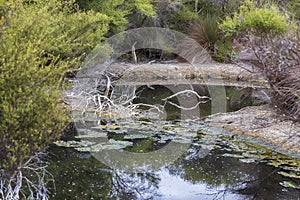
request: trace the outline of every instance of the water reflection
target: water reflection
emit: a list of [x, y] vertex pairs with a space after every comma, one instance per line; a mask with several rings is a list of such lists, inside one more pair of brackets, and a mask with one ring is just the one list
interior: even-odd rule
[[[140, 119], [125, 120], [124, 125], [122, 120], [108, 120], [95, 118], [87, 115], [82, 119], [76, 122], [78, 132], [83, 131], [80, 137], [90, 135], [93, 141], [102, 142], [111, 140], [132, 142], [133, 145], [120, 150], [139, 154], [139, 152], [156, 152], [171, 140], [179, 145], [190, 135], [187, 148], [169, 165], [153, 171], [147, 171], [136, 173], [128, 173], [118, 170], [113, 170], [88, 153], [77, 151], [72, 148], [53, 146], [49, 149], [49, 165], [48, 169], [53, 175], [55, 186], [49, 185], [51, 193], [51, 199], [118, 199], [122, 200], [147, 199], [225, 199], [233, 200], [246, 199], [299, 199], [300, 193], [299, 187], [300, 183], [299, 179], [283, 176], [277, 172], [287, 172], [292, 171], [291, 165], [296, 166], [298, 176], [300, 171], [299, 161], [289, 160], [285, 162], [286, 157], [279, 157], [277, 153], [268, 151], [259, 146], [250, 147], [246, 142], [213, 130], [211, 127], [206, 128], [197, 121], [175, 121], [180, 117], [177, 109], [169, 105], [165, 107], [166, 115], [165, 119], [172, 120], [168, 122]], [[154, 86], [151, 88], [145, 87], [140, 90], [140, 99], [141, 103], [164, 104], [161, 100], [173, 92], [162, 87]], [[244, 98], [252, 94], [252, 90], [244, 92], [237, 92], [232, 88], [227, 88], [228, 98], [228, 103], [237, 106], [236, 102], [243, 102], [238, 105], [244, 107]], [[200, 105], [201, 117], [209, 114], [212, 107], [208, 104]], [[69, 137], [64, 137], [65, 141], [75, 140], [75, 132]], [[131, 162], [130, 158], [122, 155], [117, 158]], [[90, 127], [103, 126], [105, 130], [95, 130]], [[175, 154], [174, 150], [165, 154], [169, 157]], [[295, 185], [296, 187], [284, 187], [285, 183]], [[146, 159], [145, 163], [160, 159]], [[179, 103], [178, 99], [174, 98], [172, 103]], [[202, 95], [206, 95], [205, 90], [201, 87]], [[168, 160], [163, 157], [163, 161]], [[274, 166], [270, 166], [271, 161]]]
[[113, 183], [112, 196], [117, 199], [151, 199], [155, 196], [158, 196], [159, 184], [161, 180], [161, 177], [156, 173], [152, 172], [138, 173], [132, 174], [124, 173], [119, 171], [115, 171], [113, 174], [113, 180], [112, 178]]
[[[288, 190], [279, 184], [284, 178], [277, 173], [278, 169], [258, 162], [252, 163], [244, 163], [236, 158], [230, 158], [222, 156], [226, 151], [218, 149], [210, 151], [210, 155], [203, 158], [197, 158], [196, 156], [183, 158], [179, 159], [175, 164], [168, 167], [170, 174], [177, 176], [186, 181], [194, 185], [201, 184], [205, 184], [205, 190], [200, 191], [199, 195], [208, 196], [200, 199], [213, 199], [217, 198], [234, 199], [293, 199], [298, 198], [300, 194], [300, 190], [290, 189]], [[198, 148], [193, 145], [191, 153], [197, 152]]]
[[194, 143], [185, 154], [174, 163], [169, 166], [156, 171], [140, 173], [125, 173], [121, 171], [114, 171], [108, 168], [86, 153], [78, 152], [72, 149], [53, 146], [50, 150], [49, 158], [50, 162], [49, 171], [54, 175], [56, 191], [51, 194], [51, 199], [159, 199], [265, 199], [297, 199], [300, 195], [300, 191], [292, 188], [285, 188], [279, 184], [283, 181], [292, 181], [300, 185], [300, 180], [283, 177], [277, 173], [278, 169], [260, 162], [248, 163], [243, 163], [237, 158], [223, 157], [222, 155], [231, 151], [227, 148], [219, 148], [211, 150], [207, 156], [202, 157], [200, 152], [202, 147], [198, 143]]

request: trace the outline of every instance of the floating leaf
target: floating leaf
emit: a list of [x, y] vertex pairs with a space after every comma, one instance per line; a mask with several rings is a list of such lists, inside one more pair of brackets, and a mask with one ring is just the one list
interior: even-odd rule
[[115, 144], [122, 145], [126, 147], [126, 146], [130, 146], [134, 144], [133, 143], [129, 141], [123, 141], [111, 139], [108, 141], [110, 144]]
[[244, 163], [252, 163], [256, 162], [256, 159], [250, 158], [246, 158], [244, 159], [240, 159], [238, 160]]
[[227, 157], [238, 158], [246, 158], [243, 156], [238, 154], [234, 154], [226, 153], [221, 156]]
[[75, 148], [76, 150], [84, 152], [98, 152], [102, 150], [116, 150], [126, 148], [128, 146], [132, 146], [133, 144], [132, 142], [126, 141], [122, 141], [111, 139], [106, 143], [99, 143], [92, 146], [88, 146], [80, 147]]
[[145, 139], [151, 137], [146, 135], [140, 134], [131, 134], [129, 135], [124, 136], [124, 139]]
[[109, 144], [101, 145], [103, 144], [99, 144], [89, 147], [84, 147], [74, 148], [78, 151], [85, 152], [98, 152], [102, 150], [116, 150], [126, 148], [122, 145], [113, 144]]
[[298, 178], [299, 180], [300, 176], [300, 175], [298, 175], [294, 173], [291, 172], [289, 173], [282, 171], [281, 171], [277, 173], [286, 177], [294, 178]]
[[99, 125], [101, 126], [91, 127], [93, 129], [106, 129], [113, 130], [120, 129], [120, 126], [118, 125]]
[[82, 139], [87, 138], [94, 138], [107, 137], [107, 134], [105, 133], [92, 133], [94, 134], [80, 135], [74, 137], [77, 138]]
[[300, 185], [298, 185], [295, 183], [291, 181], [285, 181], [278, 183], [284, 187], [289, 188], [291, 188], [300, 189]]
[[82, 130], [78, 130], [79, 135], [77, 136], [74, 137], [76, 138], [92, 138], [107, 137], [107, 133], [103, 132], [100, 132], [87, 129], [80, 129]]
[[174, 136], [173, 135], [169, 135], [161, 134], [163, 135], [159, 135], [160, 140], [164, 140], [165, 141], [174, 139]]
[[57, 146], [66, 147], [78, 147], [89, 146], [95, 144], [95, 142], [85, 141], [66, 141], [68, 142], [62, 141], [57, 141], [53, 143], [57, 145]]

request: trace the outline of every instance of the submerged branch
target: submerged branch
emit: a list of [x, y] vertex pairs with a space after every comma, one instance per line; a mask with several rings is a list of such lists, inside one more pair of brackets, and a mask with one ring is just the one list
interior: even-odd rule
[[[20, 195], [25, 199], [45, 200], [49, 199], [48, 193], [49, 192], [46, 186], [49, 182], [49, 181], [54, 183], [53, 177], [46, 169], [47, 166], [45, 162], [40, 159], [45, 154], [41, 153], [37, 153], [37, 154], [33, 156], [19, 168], [9, 177], [1, 175], [0, 180], [0, 199], [7, 200], [16, 200], [20, 199]], [[4, 169], [1, 173], [7, 173]], [[24, 183], [27, 187], [23, 187]]]

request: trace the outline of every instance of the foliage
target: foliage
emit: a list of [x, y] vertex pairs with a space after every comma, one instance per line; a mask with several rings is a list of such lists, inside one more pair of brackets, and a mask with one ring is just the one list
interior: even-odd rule
[[181, 30], [183, 30], [192, 38], [200, 44], [213, 58], [213, 59], [222, 62], [231, 60], [232, 49], [231, 51], [231, 41], [226, 40], [223, 33], [219, 30], [219, 23], [220, 19], [223, 18], [226, 13], [230, 13], [236, 11], [240, 2], [235, 0], [223, 1], [210, 1], [200, 0], [198, 1], [181, 1], [183, 4], [177, 13], [175, 25], [170, 27]]
[[214, 15], [206, 15], [205, 17], [201, 17], [201, 20], [200, 20], [191, 27], [188, 32], [188, 35], [196, 41], [211, 55], [213, 59], [219, 62], [223, 62], [230, 61], [232, 54], [232, 47], [231, 49], [232, 44], [231, 40], [226, 39], [220, 30], [218, 26], [218, 17]]
[[92, 12], [94, 11], [80, 12], [75, 10], [68, 3], [55, 0], [45, 1], [38, 1], [33, 4], [25, 4], [20, 1], [16, 1], [10, 12], [5, 19], [0, 30], [0, 132], [0, 165], [1, 175], [10, 176], [14, 175], [14, 170], [20, 169], [27, 160], [37, 152], [42, 151], [54, 140], [57, 139], [66, 126], [67, 118], [66, 113], [61, 101], [61, 93], [59, 89], [64, 73], [71, 67], [76, 68], [85, 54], [103, 39], [103, 35], [108, 31], [109, 17], [103, 14]]
[[236, 55], [236, 53], [232, 48], [232, 41], [227, 39], [223, 39], [225, 38], [218, 40], [215, 45], [217, 49], [216, 50], [216, 55], [213, 55], [213, 58], [218, 62], [232, 62], [232, 61]]
[[287, 9], [294, 15], [296, 19], [300, 20], [300, 4], [299, 0], [293, 0], [289, 1], [289, 2], [287, 6]]
[[177, 20], [187, 22], [191, 22], [197, 20], [199, 16], [198, 15], [198, 14], [193, 11], [190, 6], [184, 6], [178, 11], [177, 16]]
[[[300, 65], [299, 51], [300, 47], [299, 29], [286, 13], [281, 12], [277, 5], [269, 3], [267, 4], [260, 4], [258, 9], [253, 1], [246, 0], [244, 5], [240, 6], [239, 11], [235, 12], [232, 17], [228, 17], [220, 24], [220, 28], [229, 36], [236, 34], [241, 36], [246, 33], [245, 37], [247, 42], [243, 46], [249, 46], [251, 49], [258, 62], [253, 67], [264, 76], [270, 85], [271, 91], [270, 90], [272, 104], [279, 112], [283, 117], [296, 122], [300, 122], [300, 109], [299, 105], [300, 99], [300, 87], [299, 83]], [[284, 10], [283, 6], [281, 10]]]
[[172, 27], [179, 30], [185, 30], [189, 28], [189, 26], [193, 24], [202, 20], [202, 18], [208, 15], [213, 16], [211, 15], [216, 14], [217, 9], [211, 2], [202, 0], [200, 2], [199, 0], [197, 5], [195, 5], [195, 1], [183, 1], [182, 5], [176, 14], [176, 20], [173, 21], [174, 25], [170, 25]]
[[275, 33], [275, 34], [287, 32], [289, 25], [289, 21], [288, 16], [283, 13], [279, 10], [278, 6], [273, 3], [263, 4], [257, 7], [254, 2], [250, 0], [246, 0], [244, 4], [240, 6], [238, 11], [233, 13], [233, 17], [227, 16], [224, 21], [220, 25], [220, 29], [224, 31], [229, 36], [230, 36], [236, 33], [250, 31], [256, 34]]
[[102, 13], [110, 17], [111, 18], [112, 28], [114, 32], [117, 32], [122, 31], [125, 29], [128, 22], [126, 17], [130, 14], [134, 13], [135, 12], [139, 12], [147, 16], [155, 16], [155, 9], [152, 3], [154, 1], [152, 0], [119, 0], [109, 1], [89, 0], [75, 0], [78, 4], [80, 9], [85, 10], [93, 10], [93, 11]]
[[0, 0], [0, 27], [1, 25], [4, 21], [5, 17], [5, 15], [9, 9], [12, 4], [13, 0]]

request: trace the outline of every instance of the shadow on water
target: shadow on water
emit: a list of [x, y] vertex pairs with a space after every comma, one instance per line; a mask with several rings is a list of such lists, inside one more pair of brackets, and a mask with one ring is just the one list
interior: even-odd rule
[[[55, 181], [55, 187], [50, 184], [49, 188], [51, 192], [50, 199], [129, 199], [226, 199], [230, 200], [247, 199], [300, 199], [299, 160], [290, 158], [253, 143], [248, 142], [228, 133], [224, 134], [219, 130], [208, 127], [198, 121], [190, 121], [183, 125], [178, 123], [180, 109], [166, 104], [165, 108], [167, 119], [172, 121], [161, 122], [159, 126], [153, 127], [158, 122], [144, 119], [138, 119], [135, 125], [121, 131], [117, 128], [119, 121], [114, 121], [110, 124], [106, 121], [104, 130], [94, 131], [92, 136], [95, 140], [95, 134], [99, 134], [99, 138], [105, 136], [107, 140], [132, 142], [130, 146], [124, 146], [123, 151], [139, 153], [144, 152], [155, 151], [167, 145], [171, 140], [184, 141], [182, 132], [180, 137], [173, 133], [184, 128], [191, 127], [187, 134], [194, 134], [193, 139], [189, 146], [180, 157], [170, 164], [154, 170], [148, 170], [131, 173], [119, 170], [115, 170], [103, 164], [87, 151], [78, 151], [72, 148], [53, 145], [49, 150], [48, 160], [49, 164], [48, 170], [52, 173]], [[258, 91], [247, 88], [238, 90], [229, 86], [226, 90], [228, 111], [236, 110], [244, 106], [263, 103], [262, 99], [255, 98]], [[139, 95], [138, 102], [149, 103], [156, 105], [164, 105], [162, 99], [173, 94], [165, 87], [156, 85], [151, 87], [143, 86], [136, 91]], [[68, 141], [75, 140], [79, 142], [77, 130], [75, 129], [63, 138]], [[200, 106], [202, 117], [210, 114], [210, 102]], [[198, 85], [197, 92], [202, 95], [208, 95], [207, 88]], [[85, 121], [84, 123], [87, 127], [96, 126], [97, 122]], [[174, 98], [172, 102], [178, 105], [178, 99]], [[156, 127], [169, 127], [161, 130]]]

